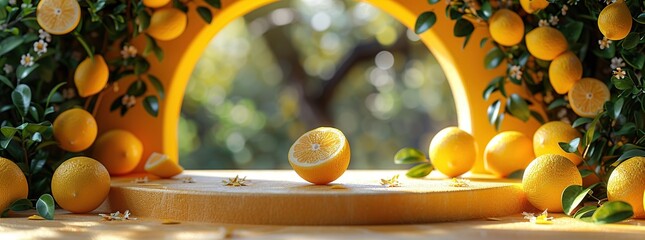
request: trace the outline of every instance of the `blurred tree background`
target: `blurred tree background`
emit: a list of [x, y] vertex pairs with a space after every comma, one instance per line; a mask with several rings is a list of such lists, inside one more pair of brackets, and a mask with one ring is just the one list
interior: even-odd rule
[[392, 164], [393, 155], [402, 147], [415, 147], [426, 150], [431, 137], [442, 128], [457, 124], [454, 102], [446, 79], [436, 60], [415, 34], [390, 16], [369, 4], [355, 1], [327, 0], [286, 0], [269, 5], [232, 22], [213, 39], [198, 62], [187, 87], [178, 128], [180, 157], [183, 166], [189, 169], [279, 169], [290, 168], [287, 158], [289, 147], [304, 132], [319, 126], [333, 126], [342, 130], [349, 140], [352, 151], [350, 169], [406, 168]]

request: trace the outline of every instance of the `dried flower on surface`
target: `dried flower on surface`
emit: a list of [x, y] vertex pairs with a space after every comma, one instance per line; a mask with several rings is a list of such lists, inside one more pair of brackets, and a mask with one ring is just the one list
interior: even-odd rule
[[449, 186], [454, 187], [469, 187], [470, 185], [470, 180], [465, 179], [453, 178], [452, 179], [449, 185]]
[[530, 213], [524, 212], [522, 214], [524, 217], [524, 219], [528, 219], [531, 223], [540, 224], [550, 224], [554, 223], [551, 221], [555, 218], [548, 216], [548, 210], [545, 210], [537, 216], [536, 217], [534, 213]]
[[402, 184], [398, 181], [399, 177], [399, 174], [397, 174], [395, 175], [389, 179], [381, 179], [380, 181], [381, 185], [388, 187], [400, 187], [401, 185]]
[[230, 178], [227, 180], [222, 180], [222, 181], [224, 184], [224, 186], [232, 186], [234, 187], [247, 186], [246, 180], [246, 176], [242, 178], [239, 177], [237, 174], [235, 178]]
[[106, 214], [97, 214], [105, 221], [116, 221], [133, 220], [137, 220], [137, 218], [132, 218], [129, 210], [127, 210], [123, 213], [122, 213], [118, 211], [114, 213]]

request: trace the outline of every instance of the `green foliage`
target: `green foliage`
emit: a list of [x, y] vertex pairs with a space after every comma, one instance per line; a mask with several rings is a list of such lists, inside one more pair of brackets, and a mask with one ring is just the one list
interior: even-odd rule
[[406, 175], [409, 177], [416, 178], [421, 178], [429, 175], [434, 168], [430, 162], [420, 150], [413, 148], [403, 148], [396, 153], [394, 157], [394, 163], [397, 164], [418, 164], [407, 171]]
[[36, 204], [36, 209], [39, 215], [48, 220], [53, 220], [54, 218], [55, 205], [53, 197], [49, 194], [43, 194], [38, 200]]

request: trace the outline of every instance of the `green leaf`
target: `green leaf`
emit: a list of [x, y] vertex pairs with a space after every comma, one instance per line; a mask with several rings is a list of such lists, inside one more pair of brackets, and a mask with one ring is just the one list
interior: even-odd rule
[[591, 217], [598, 207], [594, 205], [590, 205], [588, 206], [584, 206], [577, 211], [576, 212], [573, 216], [574, 218], [579, 219], [590, 217]]
[[474, 25], [469, 21], [465, 19], [462, 18], [457, 20], [454, 26], [453, 33], [454, 31], [454, 36], [459, 37], [464, 37], [470, 35], [474, 30]]
[[635, 19], [635, 21], [641, 24], [645, 24], [645, 11], [644, 13], [640, 13]]
[[431, 4], [435, 4], [441, 1], [439, 0], [428, 0], [428, 3]]
[[521, 169], [516, 171], [515, 171], [509, 174], [506, 178], [511, 179], [522, 179], [523, 177], [523, 176], [525, 169]]
[[16, 75], [18, 79], [23, 79], [30, 75], [37, 67], [38, 69], [39, 65], [40, 64], [33, 64], [32, 66], [26, 67], [22, 65], [18, 66], [16, 71]]
[[148, 75], [148, 79], [156, 90], [158, 94], [160, 99], [163, 99], [165, 95], [165, 93], [163, 85], [159, 79], [156, 76], [152, 75]]
[[482, 6], [481, 4], [481, 9], [482, 17], [485, 19], [483, 20], [488, 20], [492, 15], [493, 11], [492, 7], [489, 1], [483, 1]]
[[484, 37], [486, 38], [482, 38], [480, 41], [480, 48], [483, 48], [487, 42], [488, 40], [488, 38]]
[[579, 185], [571, 185], [563, 190], [561, 197], [562, 205], [564, 213], [570, 216], [574, 214], [574, 210], [581, 204], [584, 199], [591, 191], [589, 188], [585, 189]]
[[128, 96], [129, 95], [138, 97], [144, 95], [147, 89], [147, 88], [146, 84], [141, 80], [137, 80], [137, 81], [131, 83], [127, 91]]
[[581, 175], [582, 178], [584, 178], [593, 174], [594, 174], [594, 171], [593, 171], [586, 169], [580, 169], [579, 171]]
[[201, 18], [206, 22], [210, 24], [212, 20], [212, 13], [210, 9], [206, 7], [200, 6], [197, 9], [197, 11]]
[[602, 224], [619, 222], [630, 218], [634, 215], [632, 206], [625, 202], [621, 201], [610, 201], [605, 203], [597, 209], [593, 215], [592, 214], [592, 219], [594, 223]]
[[417, 19], [415, 25], [415, 32], [416, 34], [420, 34], [426, 31], [432, 27], [436, 22], [437, 18], [435, 13], [431, 11], [429, 11], [421, 14]]
[[594, 120], [590, 118], [586, 118], [582, 117], [575, 120], [572, 125], [573, 128], [576, 128], [585, 124], [589, 123], [593, 121]]
[[221, 1], [219, 0], [205, 0], [207, 4], [208, 4], [213, 7], [219, 9], [221, 9]]
[[2, 135], [0, 135], [0, 149], [6, 149], [10, 143], [13, 137], [17, 132], [18, 130], [12, 127], [4, 126], [6, 127], [2, 127], [1, 130]]
[[512, 115], [525, 122], [529, 120], [530, 115], [530, 111], [527, 103], [522, 97], [517, 94], [512, 94], [507, 100], [507, 104], [509, 111]]
[[488, 100], [489, 99], [491, 94], [496, 91], [499, 90], [498, 86], [504, 79], [505, 78], [500, 76], [495, 78], [494, 78], [485, 89], [483, 93], [483, 98], [484, 100]]
[[580, 144], [580, 138], [574, 138], [568, 143], [564, 142], [560, 142], [558, 143], [561, 149], [568, 153], [574, 153], [578, 151], [578, 148]]
[[541, 114], [533, 110], [530, 110], [530, 113], [532, 117], [536, 119], [540, 124], [544, 124], [545, 122], [545, 120]]
[[632, 80], [629, 76], [627, 76], [621, 79], [616, 78], [618, 77], [613, 76], [612, 75], [611, 80], [613, 84], [616, 89], [621, 90], [627, 90], [632, 88], [634, 84]]
[[487, 112], [487, 114], [489, 122], [491, 125], [495, 125], [496, 122], [499, 117], [500, 112], [501, 104], [500, 100], [496, 100], [488, 107]]
[[0, 82], [1, 82], [6, 85], [12, 89], [14, 88], [14, 86], [9, 79], [2, 75], [0, 75]]
[[618, 98], [614, 104], [613, 107], [613, 119], [617, 119], [620, 115], [624, 104], [624, 98]]
[[394, 157], [394, 163], [397, 164], [412, 164], [417, 163], [428, 162], [425, 155], [420, 150], [413, 148], [403, 148], [396, 153]]
[[578, 21], [571, 20], [567, 22], [567, 23], [563, 25], [561, 31], [565, 36], [569, 44], [573, 44], [577, 43], [580, 38], [581, 35], [584, 28], [584, 24], [583, 23]]
[[12, 37], [8, 37], [0, 42], [0, 56], [2, 56], [7, 53], [11, 51], [22, 44], [24, 40], [23, 40], [22, 36], [10, 36]]
[[137, 60], [135, 63], [135, 75], [140, 75], [148, 71], [150, 67], [150, 65], [148, 61], [146, 59], [142, 58], [137, 58]]
[[422, 163], [409, 169], [407, 173], [406, 172], [406, 176], [414, 178], [420, 178], [424, 177], [428, 175], [432, 172], [433, 168], [433, 166], [429, 163]]
[[637, 149], [633, 149], [623, 153], [618, 159], [617, 162], [620, 162], [629, 159], [633, 157], [640, 156], [645, 156], [645, 150]]
[[499, 48], [495, 47], [488, 52], [484, 58], [484, 64], [487, 69], [493, 69], [497, 67], [501, 64], [504, 59], [505, 55], [504, 54]]
[[639, 34], [635, 32], [631, 32], [633, 33], [630, 33], [623, 39], [622, 44], [623, 48], [627, 50], [635, 48], [638, 44], [640, 40]]
[[43, 194], [38, 200], [36, 204], [36, 209], [39, 215], [44, 218], [48, 220], [53, 220], [54, 218], [54, 214], [55, 206], [53, 197], [49, 194]]
[[628, 64], [636, 69], [643, 69], [643, 68], [645, 64], [645, 55], [637, 51], [629, 51], [624, 49], [621, 51], [621, 55], [627, 64]]
[[547, 108], [549, 111], [554, 109], [560, 107], [566, 106], [567, 103], [566, 102], [564, 99], [565, 98], [559, 98], [551, 102]]
[[67, 83], [68, 82], [62, 82], [58, 84], [57, 84], [50, 92], [47, 98], [45, 103], [46, 107], [46, 109], [49, 105], [51, 99], [54, 95], [61, 87]]
[[9, 207], [10, 210], [15, 212], [18, 211], [22, 211], [29, 210], [33, 208], [33, 206], [32, 202], [28, 199], [21, 199], [14, 201]]
[[28, 85], [23, 84], [19, 84], [14, 90], [11, 95], [12, 100], [14, 104], [17, 108], [20, 114], [20, 115], [24, 117], [28, 110], [30, 105], [31, 99], [31, 90]]
[[158, 116], [159, 106], [158, 100], [156, 96], [147, 96], [144, 100], [143, 105], [146, 111], [151, 115], [155, 117], [157, 117]]

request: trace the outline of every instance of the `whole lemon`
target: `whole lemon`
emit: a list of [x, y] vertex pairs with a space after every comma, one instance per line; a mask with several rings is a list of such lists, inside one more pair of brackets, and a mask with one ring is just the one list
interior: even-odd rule
[[72, 152], [78, 152], [83, 151], [90, 147], [96, 139], [97, 133], [97, 124], [93, 116], [88, 112], [83, 109], [77, 108], [67, 110], [62, 113], [54, 120], [53, 127], [53, 134], [59, 145], [64, 150]]
[[632, 25], [632, 17], [629, 9], [627, 5], [624, 0], [617, 0], [617, 1], [605, 7], [600, 13], [598, 17], [598, 25], [599, 29], [603, 35], [607, 38], [611, 40], [621, 40], [626, 37], [629, 33], [631, 29]]
[[498, 134], [490, 140], [485, 149], [484, 154], [484, 161], [487, 172], [488, 171], [499, 177], [505, 177], [518, 170], [525, 169], [531, 161], [535, 158], [533, 148], [532, 140], [521, 132], [513, 131], [506, 131]]
[[8, 159], [0, 157], [0, 211], [2, 211], [11, 205], [15, 201], [21, 199], [27, 198], [28, 194], [28, 185], [25, 176], [20, 168], [12, 161]]
[[91, 58], [89, 57], [82, 61], [77, 67], [74, 74], [74, 82], [77, 88], [79, 96], [84, 97], [88, 97], [95, 94], [99, 93], [106, 85], [108, 81], [109, 75], [109, 70], [107, 64], [104, 59], [102, 55], [98, 54]]
[[564, 142], [568, 143], [575, 138], [582, 137], [581, 133], [566, 123], [561, 121], [553, 121], [545, 124], [538, 128], [533, 137], [533, 146], [534, 152], [537, 157], [547, 154], [559, 154], [569, 159], [575, 166], [582, 162], [582, 158], [574, 153], [566, 153], [559, 145], [560, 142]]
[[572, 88], [574, 84], [582, 78], [583, 71], [582, 68], [582, 64], [579, 58], [571, 51], [567, 51], [554, 59], [551, 63], [549, 67], [549, 76], [551, 84], [556, 92], [559, 94], [566, 94]]
[[518, 14], [510, 10], [506, 9], [500, 9], [493, 14], [489, 21], [489, 31], [493, 40], [502, 45], [506, 46], [510, 46], [518, 44], [523, 39], [524, 33], [524, 24], [522, 20]]
[[539, 27], [532, 30], [526, 34], [526, 44], [527, 48], [531, 55], [537, 58], [542, 60], [551, 61], [564, 52], [568, 49], [568, 44], [566, 39], [562, 33], [558, 30], [551, 27], [546, 26], [544, 27]]
[[171, 1], [169, 0], [143, 0], [143, 4], [147, 7], [154, 8], [158, 8], [166, 5]]
[[429, 148], [429, 153], [432, 164], [438, 171], [449, 177], [455, 177], [463, 174], [470, 170], [473, 167], [477, 153], [477, 146], [474, 137], [468, 133], [456, 127], [448, 127], [438, 132], [431, 141]]
[[112, 130], [103, 134], [98, 138], [94, 147], [92, 156], [104, 165], [111, 175], [121, 175], [129, 173], [135, 169], [141, 160], [143, 151], [143, 144], [135, 135], [128, 131], [122, 130]]
[[618, 200], [627, 202], [632, 206], [634, 213], [634, 218], [645, 218], [645, 210], [641, 204], [644, 201], [642, 192], [645, 191], [645, 157], [633, 157], [621, 163], [612, 171], [608, 181], [607, 189], [608, 199], [610, 201], [616, 201]]
[[562, 212], [561, 196], [564, 189], [571, 185], [582, 185], [582, 178], [578, 170], [574, 164], [565, 157], [557, 154], [547, 154], [538, 157], [529, 164], [524, 173], [522, 181], [523, 189], [529, 202], [535, 207], [541, 210], [548, 210], [550, 212]]
[[85, 157], [75, 157], [67, 160], [58, 167], [53, 174], [51, 187], [53, 196], [57, 203], [64, 209], [74, 213], [86, 213], [98, 208], [108, 195], [110, 188], [110, 176], [106, 168], [97, 161], [91, 158]]
[[173, 8], [165, 8], [157, 10], [152, 14], [149, 27], [147, 30], [147, 33], [154, 38], [158, 40], [162, 40], [166, 41], [174, 39], [180, 36], [184, 31], [187, 25], [187, 15], [183, 12], [177, 9]]
[[541, 10], [545, 8], [550, 4], [547, 0], [520, 0], [520, 4], [523, 9], [528, 13], [530, 14], [536, 11]]

